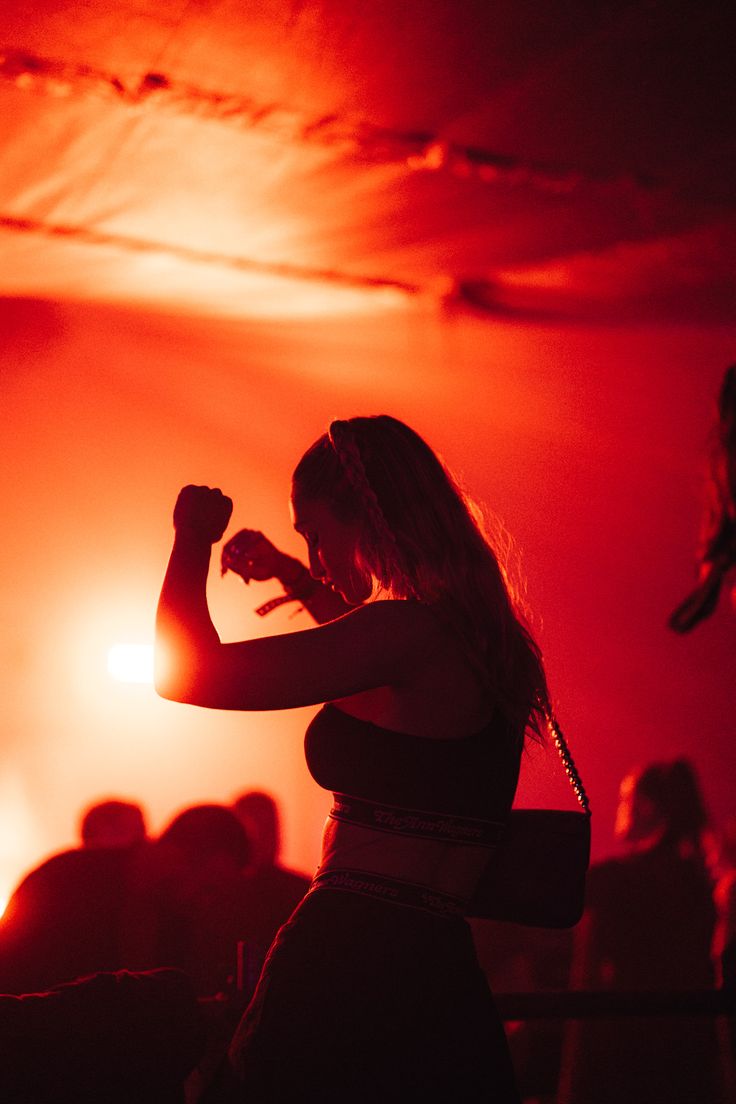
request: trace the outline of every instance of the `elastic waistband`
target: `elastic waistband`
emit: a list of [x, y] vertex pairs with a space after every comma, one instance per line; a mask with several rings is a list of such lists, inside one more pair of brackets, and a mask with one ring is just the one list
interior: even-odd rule
[[466, 904], [462, 899], [456, 896], [373, 872], [346, 868], [317, 872], [309, 888], [310, 893], [322, 888], [331, 888], [379, 899], [394, 904], [421, 910], [440, 916], [451, 917], [460, 917], [464, 915]]
[[329, 814], [332, 819], [356, 824], [397, 835], [490, 848], [499, 843], [503, 837], [506, 827], [504, 822], [487, 820], [421, 810], [413, 810], [371, 801], [340, 793], [334, 793], [334, 803]]

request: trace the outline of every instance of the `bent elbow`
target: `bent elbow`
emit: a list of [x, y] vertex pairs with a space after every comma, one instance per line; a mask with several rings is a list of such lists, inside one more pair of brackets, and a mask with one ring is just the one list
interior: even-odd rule
[[187, 703], [186, 685], [188, 681], [183, 675], [183, 665], [169, 647], [157, 644], [154, 655], [154, 672], [153, 683], [155, 691], [159, 697], [176, 702]]
[[213, 684], [213, 673], [200, 657], [183, 656], [164, 649], [156, 655], [154, 665], [154, 688], [158, 696], [164, 699], [183, 704], [214, 708], [222, 708], [216, 688]]
[[154, 688], [157, 695], [162, 698], [171, 701], [184, 703], [186, 700], [181, 684], [169, 675], [161, 675], [154, 673]]
[[184, 699], [179, 688], [169, 679], [154, 677], [154, 688], [157, 695], [166, 700], [183, 703]]
[[166, 700], [187, 705], [203, 705], [207, 703], [203, 694], [194, 681], [181, 677], [174, 677], [169, 675], [154, 678], [154, 688], [158, 696]]

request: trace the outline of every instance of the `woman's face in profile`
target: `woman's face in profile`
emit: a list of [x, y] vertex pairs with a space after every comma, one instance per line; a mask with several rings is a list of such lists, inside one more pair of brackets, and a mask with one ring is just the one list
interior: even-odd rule
[[372, 592], [372, 580], [359, 567], [357, 561], [357, 551], [360, 528], [360, 522], [344, 522], [336, 517], [328, 504], [322, 500], [302, 498], [296, 493], [291, 500], [291, 511], [294, 528], [305, 540], [309, 555], [309, 567], [311, 575], [338, 592], [348, 604], [358, 605], [366, 601]]

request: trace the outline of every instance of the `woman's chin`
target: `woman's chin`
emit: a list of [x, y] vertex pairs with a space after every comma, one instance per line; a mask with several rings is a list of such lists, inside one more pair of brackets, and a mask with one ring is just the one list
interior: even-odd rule
[[371, 597], [373, 593], [373, 587], [368, 583], [363, 585], [357, 586], [345, 587], [344, 589], [336, 588], [338, 592], [345, 602], [351, 605], [361, 605], [367, 602]]

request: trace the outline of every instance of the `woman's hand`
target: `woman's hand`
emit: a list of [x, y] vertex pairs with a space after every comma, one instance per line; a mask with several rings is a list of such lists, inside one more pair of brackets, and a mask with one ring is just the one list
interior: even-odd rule
[[191, 532], [214, 544], [221, 539], [231, 517], [233, 506], [232, 500], [221, 492], [219, 488], [210, 488], [205, 486], [187, 485], [180, 492], [174, 510], [174, 526], [177, 533]]
[[242, 528], [236, 535], [229, 539], [222, 549], [221, 563], [222, 573], [231, 570], [240, 576], [248, 584], [251, 580], [262, 581], [272, 578], [281, 577], [287, 557], [281, 552], [259, 531]]

